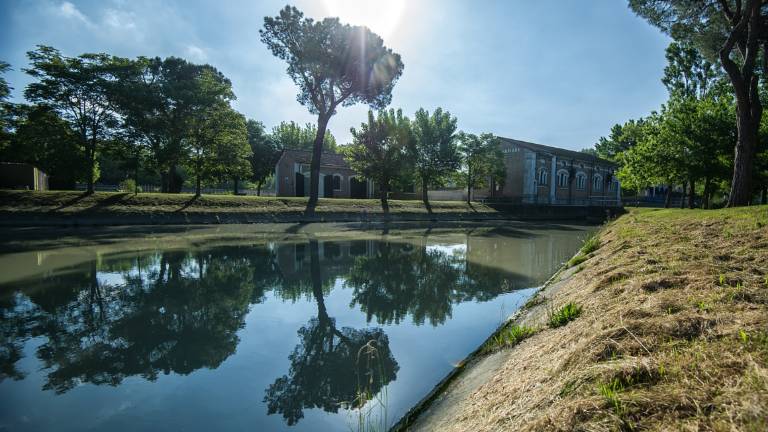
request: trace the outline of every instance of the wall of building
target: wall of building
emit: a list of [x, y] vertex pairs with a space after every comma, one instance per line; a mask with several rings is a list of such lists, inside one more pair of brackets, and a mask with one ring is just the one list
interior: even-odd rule
[[[289, 197], [296, 196], [296, 175], [297, 165], [305, 165], [305, 170], [304, 174], [307, 179], [309, 178], [309, 164], [302, 164], [295, 159], [290, 153], [286, 153], [281, 157], [276, 166], [276, 195], [279, 196]], [[350, 179], [358, 175], [353, 170], [343, 167], [321, 166], [320, 170], [321, 178], [321, 185], [325, 176], [341, 176], [340, 189], [334, 189], [333, 196], [339, 198], [349, 198], [351, 193], [350, 184]], [[305, 180], [304, 196], [309, 196], [309, 183]]]

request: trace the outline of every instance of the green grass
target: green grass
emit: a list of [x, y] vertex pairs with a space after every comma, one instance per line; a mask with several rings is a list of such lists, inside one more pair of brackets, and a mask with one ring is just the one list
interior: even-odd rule
[[491, 352], [504, 347], [511, 347], [516, 345], [535, 334], [536, 330], [533, 328], [526, 326], [515, 325], [509, 325], [500, 331], [487, 342], [483, 348], [483, 352]]
[[572, 302], [569, 302], [557, 311], [550, 311], [549, 318], [549, 326], [553, 328], [560, 327], [579, 317], [582, 311], [582, 307]]
[[569, 268], [578, 265], [582, 264], [584, 262], [588, 259], [586, 255], [579, 253], [568, 261], [565, 265]]
[[[0, 213], [44, 213], [54, 215], [59, 214], [63, 215], [76, 213], [97, 214], [110, 213], [124, 215], [140, 214], [209, 213], [244, 213], [261, 214], [302, 213], [307, 203], [307, 197], [269, 197], [222, 195], [203, 195], [197, 198], [192, 194], [141, 193], [137, 195], [126, 192], [99, 192], [89, 195], [75, 191], [48, 191], [42, 192], [1, 190], [0, 195]], [[382, 213], [381, 202], [377, 199], [320, 198], [316, 213]], [[494, 209], [480, 203], [472, 203], [471, 207], [461, 201], [431, 201], [433, 213], [496, 213]], [[390, 210], [392, 214], [405, 213], [427, 213], [422, 202], [418, 200], [389, 200]]]
[[[600, 245], [600, 239], [596, 233], [585, 239], [585, 240], [578, 254], [571, 258], [566, 264], [568, 268], [579, 265], [586, 261], [590, 253], [594, 252], [599, 249]], [[581, 266], [579, 271], [583, 270], [584, 266]]]

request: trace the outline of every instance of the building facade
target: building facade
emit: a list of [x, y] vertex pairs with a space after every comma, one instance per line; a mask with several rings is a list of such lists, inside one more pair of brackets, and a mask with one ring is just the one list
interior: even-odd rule
[[502, 151], [504, 155], [507, 176], [503, 184], [492, 183], [489, 189], [473, 191], [476, 198], [484, 197], [533, 204], [568, 205], [621, 205], [620, 184], [615, 174], [618, 167], [613, 163], [589, 154], [512, 139], [500, 138]]
[[[333, 197], [340, 198], [368, 198], [373, 197], [375, 192], [373, 182], [362, 177], [349, 167], [342, 155], [333, 153], [323, 153], [320, 166], [319, 196], [329, 198]], [[309, 196], [310, 188], [310, 167], [312, 156], [310, 151], [285, 149], [275, 166], [275, 195], [286, 197], [290, 196], [297, 197]]]

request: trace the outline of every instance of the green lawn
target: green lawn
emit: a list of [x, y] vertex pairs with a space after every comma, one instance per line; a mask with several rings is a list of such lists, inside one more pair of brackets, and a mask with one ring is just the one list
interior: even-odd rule
[[[0, 191], [0, 212], [5, 213], [29, 212], [67, 215], [75, 213], [158, 214], [187, 213], [191, 214], [222, 213], [244, 213], [259, 214], [302, 213], [308, 198], [239, 196], [227, 195], [204, 195], [195, 199], [194, 194], [177, 194], [143, 193], [136, 195], [130, 193], [110, 192], [97, 192], [92, 195], [86, 195], [81, 192], [69, 191], [48, 191], [44, 192], [22, 191]], [[379, 199], [337, 199], [320, 199], [316, 213], [382, 213]], [[494, 209], [479, 203], [473, 203], [470, 207], [466, 202], [454, 201], [435, 201], [431, 203], [434, 213], [495, 213]], [[417, 200], [390, 200], [391, 213], [427, 213], [422, 202]]]

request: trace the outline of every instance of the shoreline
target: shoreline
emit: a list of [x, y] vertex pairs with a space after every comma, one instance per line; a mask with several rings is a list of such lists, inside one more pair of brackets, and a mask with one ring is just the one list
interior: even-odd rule
[[[396, 423], [391, 431], [424, 431], [567, 430], [578, 424], [589, 430], [631, 430], [700, 429], [763, 430], [768, 421], [768, 294], [768, 206], [717, 210], [667, 210], [631, 209], [629, 213], [605, 225], [597, 234], [596, 248], [584, 248], [558, 271], [516, 312]], [[552, 321], [568, 304], [578, 306], [579, 312], [561, 325]], [[531, 331], [515, 341], [493, 338], [520, 327]]]
[[228, 224], [354, 222], [363, 223], [434, 222], [465, 222], [519, 220], [524, 221], [569, 221], [600, 222], [625, 211], [619, 207], [579, 206], [554, 206], [531, 204], [462, 202], [456, 201], [436, 201], [431, 203], [433, 211], [428, 213], [421, 201], [390, 200], [390, 214], [383, 214], [378, 200], [321, 198], [314, 217], [304, 216], [305, 198], [288, 197], [194, 196], [170, 194], [138, 194], [101, 192], [90, 195], [74, 192], [33, 192], [0, 190], [0, 226], [13, 227], [54, 226], [66, 227], [132, 225], [205, 225]]

